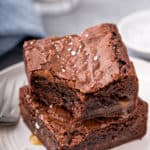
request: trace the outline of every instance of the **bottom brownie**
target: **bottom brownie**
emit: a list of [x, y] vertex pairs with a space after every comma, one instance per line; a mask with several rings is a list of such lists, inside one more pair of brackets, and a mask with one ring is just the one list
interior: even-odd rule
[[58, 107], [50, 107], [46, 106], [41, 102], [34, 100], [34, 98], [29, 95], [28, 89], [29, 88], [25, 87], [20, 89], [20, 108], [22, 116], [24, 121], [33, 133], [35, 135], [39, 138], [45, 147], [49, 150], [103, 150], [114, 147], [133, 140], [142, 138], [146, 132], [147, 116], [147, 105], [143, 100], [139, 100], [136, 110], [131, 114], [127, 117], [117, 118], [109, 119], [111, 118], [98, 118], [82, 122], [75, 122], [72, 116], [62, 108]]

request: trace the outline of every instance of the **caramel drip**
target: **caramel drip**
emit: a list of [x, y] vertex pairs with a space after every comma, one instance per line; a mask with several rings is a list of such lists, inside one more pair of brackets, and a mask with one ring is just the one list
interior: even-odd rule
[[31, 144], [36, 145], [41, 145], [42, 143], [41, 142], [35, 135], [31, 134], [29, 138]]

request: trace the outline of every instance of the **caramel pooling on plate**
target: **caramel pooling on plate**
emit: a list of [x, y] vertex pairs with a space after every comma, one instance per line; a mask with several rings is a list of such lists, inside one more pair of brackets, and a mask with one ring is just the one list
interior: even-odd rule
[[35, 135], [31, 134], [29, 138], [29, 139], [31, 143], [31, 144], [36, 145], [41, 145], [41, 142]]

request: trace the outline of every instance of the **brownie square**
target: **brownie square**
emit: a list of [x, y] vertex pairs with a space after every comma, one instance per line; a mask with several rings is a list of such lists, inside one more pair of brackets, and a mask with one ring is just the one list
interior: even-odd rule
[[25, 87], [20, 89], [20, 108], [22, 116], [24, 121], [32, 132], [39, 138], [45, 147], [49, 150], [103, 150], [111, 148], [125, 143], [137, 139], [141, 139], [145, 135], [147, 127], [147, 110], [148, 108], [147, 103], [139, 99], [138, 102], [137, 108], [130, 114], [128, 116], [116, 118], [97, 118], [89, 120], [82, 122], [76, 122], [69, 112], [65, 110], [59, 106], [49, 107], [45, 105], [41, 100], [41, 102], [36, 100], [31, 96], [27, 87]]
[[70, 35], [62, 37], [51, 37], [39, 40], [34, 40], [25, 42], [24, 47], [24, 56], [27, 76], [32, 92], [48, 105], [54, 104], [55, 105], [59, 105], [64, 107], [73, 114], [75, 118], [79, 119], [92, 118], [95, 116], [114, 117], [127, 114], [131, 112], [135, 109], [137, 102], [136, 102], [138, 90], [138, 80], [135, 72], [134, 67], [127, 54], [127, 50], [122, 41], [116, 26], [112, 24], [101, 24], [87, 29], [79, 35]]

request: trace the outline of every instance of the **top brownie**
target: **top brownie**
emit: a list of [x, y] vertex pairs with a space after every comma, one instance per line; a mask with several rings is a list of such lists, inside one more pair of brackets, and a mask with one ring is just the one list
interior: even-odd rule
[[48, 70], [54, 76], [60, 79], [68, 80], [67, 86], [78, 90], [83, 93], [93, 93], [106, 86], [112, 82], [121, 78], [128, 75], [135, 76], [135, 72], [126, 52], [126, 48], [122, 42], [119, 34], [115, 25], [111, 24], [103, 24], [93, 27], [89, 28], [79, 35], [72, 35], [61, 37], [52, 37], [39, 40], [34, 40], [25, 42], [24, 46], [25, 52], [25, 56], [27, 67], [27, 71], [30, 77], [34, 71], [39, 70]]
[[[138, 83], [134, 68], [127, 54], [127, 50], [122, 41], [119, 33], [116, 26], [113, 24], [102, 24], [87, 29], [79, 35], [69, 35], [61, 37], [51, 37], [43, 39], [37, 40], [28, 41], [24, 43], [24, 53], [27, 76], [32, 89], [34, 89], [34, 92], [41, 96], [43, 93], [42, 88], [45, 88], [46, 93], [51, 92], [53, 91], [53, 99], [60, 94], [55, 95], [59, 90], [58, 94], [62, 92], [61, 97], [67, 97], [67, 100], [69, 94], [74, 96], [70, 100], [77, 98], [82, 101], [88, 100], [89, 96], [93, 96], [96, 97], [97, 95], [107, 97], [112, 93], [111, 98], [117, 97], [117, 99], [129, 99], [136, 100], [137, 96], [138, 87]], [[49, 99], [46, 94], [41, 98]], [[118, 85], [114, 90], [113, 87], [116, 83]], [[118, 83], [118, 82], [122, 82], [121, 88]], [[38, 88], [40, 91], [36, 92]], [[72, 93], [69, 91], [73, 91]]]

